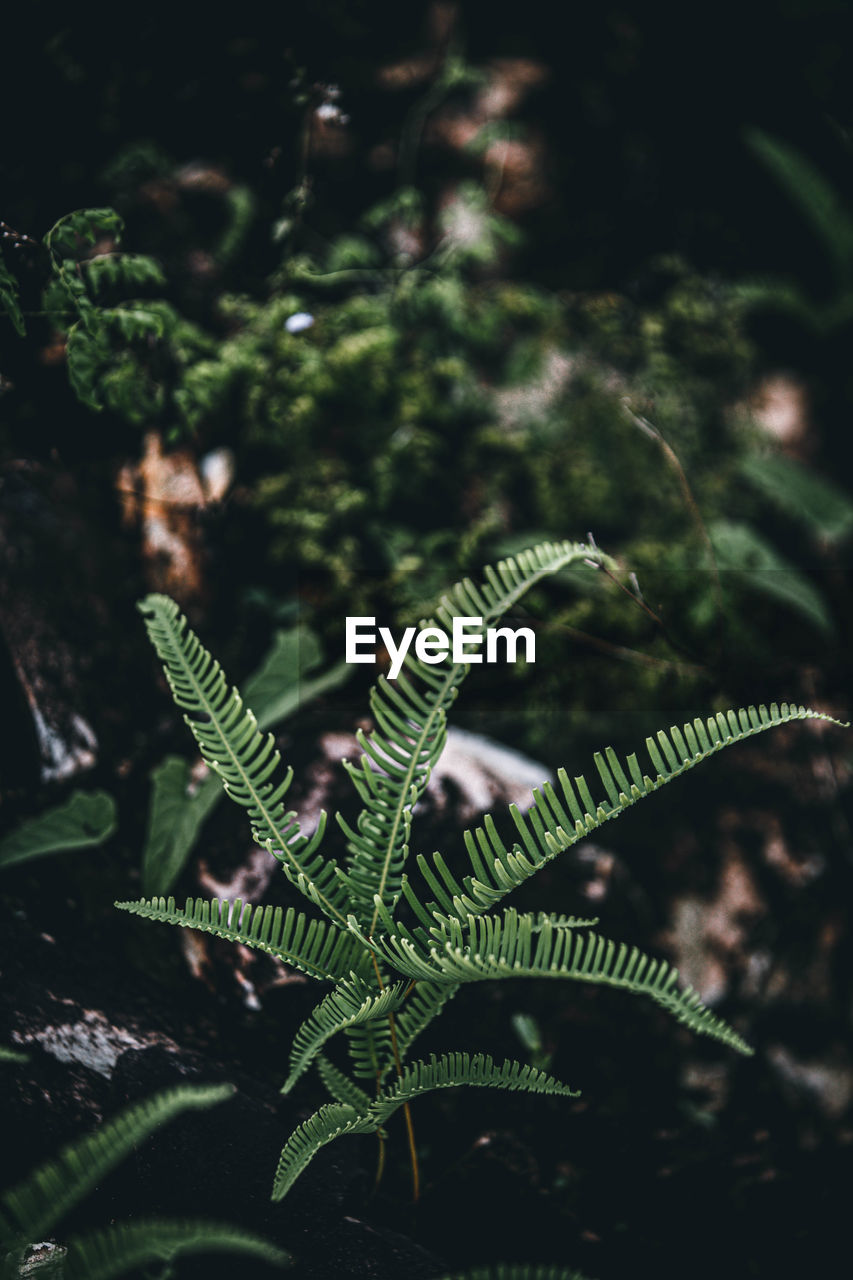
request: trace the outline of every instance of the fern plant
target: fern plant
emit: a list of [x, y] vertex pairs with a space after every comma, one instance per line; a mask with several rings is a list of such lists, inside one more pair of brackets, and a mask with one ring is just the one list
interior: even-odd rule
[[[514, 838], [505, 841], [491, 815], [463, 837], [468, 867], [456, 871], [441, 852], [415, 858], [418, 875], [409, 874], [412, 817], [446, 741], [446, 718], [470, 667], [447, 658], [429, 666], [410, 654], [395, 682], [381, 677], [371, 693], [372, 733], [359, 732], [361, 760], [343, 763], [363, 805], [355, 826], [337, 815], [346, 856], [325, 852], [326, 815], [310, 835], [284, 803], [292, 772], [280, 773], [279, 753], [171, 600], [152, 594], [139, 605], [175, 698], [207, 761], [232, 799], [248, 811], [255, 838], [278, 859], [288, 879], [307, 901], [307, 911], [189, 898], [183, 908], [163, 897], [116, 904], [137, 916], [207, 932], [266, 952], [331, 986], [294, 1037], [284, 1092], [290, 1091], [313, 1064], [331, 1098], [287, 1139], [275, 1173], [272, 1198], [281, 1200], [320, 1148], [343, 1135], [379, 1134], [381, 1169], [385, 1125], [399, 1109], [406, 1117], [416, 1196], [419, 1179], [409, 1104], [426, 1093], [459, 1085], [575, 1097], [569, 1085], [532, 1066], [455, 1051], [412, 1060], [415, 1040], [464, 984], [523, 977], [603, 984], [652, 999], [696, 1033], [707, 1035], [746, 1055], [752, 1051], [738, 1032], [706, 1008], [668, 963], [594, 932], [595, 920], [528, 912], [503, 905], [503, 899], [546, 864], [636, 803], [729, 745], [789, 721], [825, 716], [795, 705], [760, 706], [699, 719], [646, 739], [647, 764], [631, 753], [623, 762], [609, 749], [595, 756], [597, 784], [559, 772], [557, 785], [543, 784], [526, 814], [510, 806]], [[485, 629], [502, 617], [536, 581], [575, 563], [610, 564], [593, 544], [545, 543], [485, 570], [480, 586], [466, 579], [441, 598], [436, 623], [450, 632], [455, 616], [481, 619]], [[326, 1055], [327, 1044], [341, 1032], [348, 1043], [348, 1072]]]

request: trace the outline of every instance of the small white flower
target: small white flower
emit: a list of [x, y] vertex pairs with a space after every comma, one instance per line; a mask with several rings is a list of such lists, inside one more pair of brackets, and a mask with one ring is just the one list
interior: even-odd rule
[[298, 334], [312, 327], [314, 323], [314, 318], [311, 314], [303, 312], [297, 312], [288, 317], [285, 322], [285, 328], [288, 333], [293, 334]]

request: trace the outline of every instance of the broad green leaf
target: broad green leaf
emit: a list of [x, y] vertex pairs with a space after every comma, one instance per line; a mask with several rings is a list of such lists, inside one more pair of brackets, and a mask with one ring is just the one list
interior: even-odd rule
[[744, 477], [787, 514], [800, 522], [821, 539], [831, 542], [839, 541], [853, 530], [853, 502], [847, 494], [827, 480], [793, 460], [780, 455], [750, 456], [742, 462], [740, 469]]
[[116, 829], [116, 807], [113, 798], [104, 791], [88, 792], [76, 791], [66, 802], [24, 822], [0, 840], [0, 867], [7, 867], [55, 852], [98, 845], [107, 839]]
[[152, 792], [142, 864], [142, 881], [144, 894], [151, 897], [167, 894], [180, 874], [194, 845], [203, 822], [216, 805], [223, 794], [221, 785], [216, 774], [206, 777], [193, 795], [189, 795], [190, 765], [184, 758], [168, 755], [152, 773]]
[[748, 525], [734, 522], [718, 521], [708, 527], [719, 571], [732, 573], [738, 583], [788, 605], [818, 629], [826, 634], [834, 633], [834, 625], [821, 594], [805, 575], [789, 563], [763, 538]]

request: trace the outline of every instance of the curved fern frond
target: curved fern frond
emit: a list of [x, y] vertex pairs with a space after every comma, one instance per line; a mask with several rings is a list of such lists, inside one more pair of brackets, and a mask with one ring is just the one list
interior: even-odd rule
[[236, 898], [232, 906], [226, 899], [187, 898], [184, 908], [177, 908], [174, 898], [156, 897], [150, 900], [115, 902], [115, 907], [144, 918], [201, 931], [263, 951], [315, 978], [337, 980], [354, 971], [363, 975], [371, 966], [363, 945], [351, 934], [338, 929], [331, 922], [311, 919], [296, 909], [247, 904]]
[[313, 1157], [325, 1145], [343, 1134], [363, 1134], [377, 1130], [399, 1109], [415, 1098], [437, 1089], [461, 1086], [490, 1087], [508, 1090], [576, 1097], [577, 1093], [547, 1074], [532, 1067], [508, 1060], [497, 1066], [489, 1055], [460, 1053], [456, 1052], [411, 1064], [388, 1091], [379, 1095], [363, 1112], [345, 1104], [326, 1104], [294, 1131], [282, 1151], [274, 1180], [273, 1201], [282, 1199]]
[[317, 1059], [318, 1071], [324, 1084], [332, 1098], [336, 1101], [353, 1107], [357, 1111], [363, 1111], [369, 1107], [371, 1099], [360, 1087], [333, 1064], [321, 1053]]
[[345, 1028], [345, 1035], [354, 1074], [360, 1079], [379, 1081], [386, 1075], [393, 1063], [393, 1045], [389, 1021], [372, 1021], [367, 1023], [358, 1024]]
[[281, 1153], [274, 1180], [272, 1200], [281, 1200], [320, 1149], [336, 1138], [347, 1133], [365, 1131], [357, 1127], [364, 1120], [364, 1114], [347, 1104], [334, 1103], [326, 1104], [293, 1131]]
[[196, 739], [204, 759], [221, 780], [227, 794], [249, 812], [255, 838], [279, 859], [289, 880], [329, 916], [343, 925], [347, 892], [333, 860], [315, 854], [325, 828], [325, 813], [310, 840], [301, 833], [295, 814], [285, 810], [283, 799], [291, 783], [292, 769], [279, 781], [272, 781], [281, 761], [272, 735], [260, 733], [254, 714], [244, 706], [236, 686], [229, 689], [222, 669], [189, 628], [175, 601], [154, 593], [139, 604], [150, 637], [160, 657], [175, 700]]
[[376, 990], [354, 974], [340, 982], [320, 1003], [296, 1033], [290, 1057], [290, 1071], [281, 1092], [288, 1093], [331, 1037], [344, 1029], [385, 1017], [399, 1007], [404, 997], [407, 983], [401, 982]]
[[417, 1061], [406, 1068], [400, 1078], [371, 1104], [369, 1115], [363, 1122], [368, 1128], [379, 1127], [406, 1103], [425, 1093], [440, 1089], [461, 1086], [492, 1087], [506, 1090], [573, 1097], [579, 1096], [579, 1092], [537, 1068], [507, 1059], [497, 1067], [491, 1055], [450, 1052], [438, 1057], [432, 1053], [428, 1061]]
[[[407, 859], [412, 810], [425, 789], [432, 769], [446, 742], [446, 716], [470, 667], [469, 663], [454, 663], [449, 656], [434, 664], [426, 664], [410, 653], [404, 661], [405, 672], [392, 682], [382, 676], [371, 693], [370, 704], [376, 727], [368, 736], [359, 731], [358, 740], [364, 754], [358, 765], [345, 764], [364, 806], [355, 831], [338, 814], [338, 821], [348, 840], [349, 855], [347, 874], [351, 909], [371, 935], [378, 921], [376, 901], [392, 912], [400, 896], [404, 866]], [[578, 561], [605, 562], [599, 550], [583, 544], [565, 542], [542, 544], [484, 570], [485, 580], [479, 587], [467, 579], [455, 585], [440, 601], [433, 624], [451, 633], [455, 617], [483, 618], [483, 631], [508, 611], [539, 580]]]
[[459, 985], [439, 984], [421, 982], [414, 985], [400, 1012], [395, 1017], [395, 1026], [398, 1052], [401, 1060], [405, 1060], [407, 1053], [416, 1039], [456, 993]]
[[234, 1095], [234, 1086], [224, 1084], [208, 1086], [181, 1086], [158, 1094], [126, 1109], [114, 1119], [87, 1136], [64, 1147], [57, 1157], [39, 1168], [24, 1182], [3, 1195], [2, 1202], [14, 1233], [30, 1241], [40, 1239], [112, 1169], [157, 1128], [188, 1109], [206, 1109]]
[[168, 1263], [185, 1254], [210, 1253], [232, 1253], [283, 1268], [293, 1260], [285, 1251], [251, 1232], [212, 1221], [176, 1221], [153, 1219], [116, 1224], [71, 1240], [62, 1270], [63, 1280], [108, 1280], [154, 1262]]
[[464, 924], [456, 919], [448, 919], [435, 933], [426, 955], [411, 935], [373, 939], [392, 967], [411, 978], [458, 983], [513, 977], [559, 978], [612, 986], [651, 998], [694, 1032], [711, 1037], [749, 1056], [754, 1051], [724, 1020], [708, 1011], [692, 987], [678, 988], [679, 972], [665, 960], [655, 960], [635, 947], [617, 943], [593, 932], [583, 934], [543, 923], [536, 932], [533, 918], [508, 908], [499, 916], [469, 916]]
[[459, 881], [450, 871], [440, 854], [418, 858], [418, 866], [435, 898], [424, 903], [405, 876], [401, 891], [421, 923], [429, 930], [437, 914], [464, 921], [489, 909], [551, 860], [642, 799], [720, 751], [768, 729], [794, 721], [812, 719], [841, 724], [831, 717], [795, 704], [752, 706], [684, 724], [645, 740], [651, 772], [643, 772], [634, 753], [621, 762], [611, 747], [593, 757], [604, 792], [596, 801], [582, 774], [571, 782], [563, 768], [558, 773], [559, 789], [547, 783], [533, 792], [535, 804], [523, 815], [515, 805], [509, 807], [520, 841], [507, 848], [489, 815], [483, 825], [463, 835], [472, 873]]

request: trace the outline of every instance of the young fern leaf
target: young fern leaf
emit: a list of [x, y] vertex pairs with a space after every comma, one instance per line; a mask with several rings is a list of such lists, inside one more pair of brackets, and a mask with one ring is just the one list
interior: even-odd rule
[[394, 1060], [392, 1039], [389, 1022], [384, 1020], [352, 1025], [344, 1029], [349, 1054], [353, 1067], [354, 1074], [360, 1079], [371, 1080], [378, 1083], [389, 1072]]
[[435, 984], [427, 982], [421, 982], [414, 985], [401, 1010], [395, 1016], [397, 1046], [400, 1059], [404, 1061], [412, 1045], [416, 1039], [456, 993], [458, 989], [458, 984]]
[[292, 1261], [286, 1252], [248, 1231], [213, 1221], [175, 1221], [154, 1219], [117, 1224], [72, 1240], [62, 1266], [62, 1280], [109, 1280], [155, 1262], [168, 1263], [183, 1255], [214, 1252], [236, 1254], [275, 1266], [284, 1267]]
[[406, 1068], [400, 1078], [371, 1104], [370, 1119], [378, 1124], [383, 1124], [405, 1103], [434, 1090], [459, 1086], [492, 1087], [506, 1090], [572, 1097], [579, 1097], [579, 1092], [537, 1068], [508, 1059], [498, 1066], [490, 1055], [453, 1052], [438, 1056], [431, 1054], [428, 1061], [417, 1061]]
[[404, 997], [407, 984], [402, 981], [377, 991], [354, 974], [340, 982], [320, 1003], [295, 1034], [290, 1059], [290, 1070], [282, 1090], [283, 1094], [289, 1092], [332, 1036], [346, 1028], [384, 1018], [399, 1007]]
[[320, 1149], [338, 1137], [348, 1133], [366, 1131], [358, 1126], [363, 1123], [366, 1113], [358, 1111], [352, 1106], [340, 1103], [331, 1103], [323, 1106], [294, 1130], [281, 1153], [274, 1180], [272, 1199], [281, 1201], [307, 1166]]
[[551, 1076], [532, 1067], [508, 1060], [497, 1066], [489, 1055], [456, 1052], [411, 1064], [392, 1087], [377, 1097], [366, 1110], [360, 1111], [345, 1104], [326, 1104], [293, 1132], [282, 1152], [274, 1181], [273, 1200], [281, 1200], [316, 1153], [329, 1142], [346, 1133], [361, 1134], [378, 1130], [400, 1107], [426, 1093], [455, 1086], [492, 1087], [507, 1090], [576, 1097], [578, 1093]]
[[[449, 657], [432, 666], [409, 654], [405, 660], [405, 672], [392, 682], [381, 676], [371, 693], [370, 706], [377, 727], [369, 736], [359, 731], [358, 739], [364, 753], [359, 765], [345, 764], [364, 806], [355, 831], [338, 815], [338, 822], [348, 839], [349, 857], [347, 873], [351, 909], [370, 935], [378, 925], [379, 905], [392, 912], [400, 896], [408, 849], [412, 810], [428, 784], [430, 773], [446, 742], [446, 715], [471, 664], [453, 662]], [[599, 551], [583, 544], [565, 542], [542, 544], [484, 570], [485, 580], [479, 587], [466, 578], [441, 599], [434, 622], [450, 633], [455, 616], [483, 618], [483, 630], [498, 620], [539, 580], [578, 561], [605, 562]]]
[[649, 997], [696, 1033], [707, 1035], [749, 1056], [753, 1051], [731, 1027], [707, 1009], [692, 988], [678, 988], [678, 972], [666, 961], [653, 959], [635, 947], [617, 943], [593, 932], [579, 934], [567, 928], [540, 923], [537, 932], [535, 917], [519, 914], [509, 907], [499, 916], [469, 916], [465, 924], [453, 918], [434, 931], [434, 938], [425, 955], [411, 936], [373, 939], [391, 965], [407, 977], [438, 982], [462, 983], [512, 977], [559, 978], [611, 986]]
[[228, 688], [223, 670], [190, 629], [175, 602], [162, 595], [148, 595], [139, 605], [151, 639], [160, 658], [176, 702], [195, 737], [206, 763], [218, 774], [228, 795], [248, 811], [256, 839], [280, 861], [289, 880], [336, 923], [344, 925], [347, 899], [346, 888], [334, 862], [315, 853], [325, 829], [325, 813], [310, 840], [301, 833], [294, 813], [286, 811], [283, 800], [292, 779], [292, 769], [279, 781], [272, 781], [281, 761], [272, 734], [262, 735], [252, 712], [246, 708], [236, 687]]
[[318, 1071], [324, 1084], [332, 1098], [336, 1101], [352, 1107], [357, 1111], [362, 1111], [369, 1107], [371, 1099], [360, 1087], [333, 1064], [323, 1054], [319, 1054], [317, 1060]]
[[467, 921], [469, 916], [485, 912], [551, 860], [636, 803], [721, 750], [771, 728], [797, 720], [815, 719], [840, 724], [833, 718], [795, 704], [770, 705], [753, 706], [685, 724], [645, 739], [651, 773], [642, 772], [635, 753], [628, 756], [624, 765], [610, 748], [594, 757], [604, 794], [596, 801], [582, 774], [571, 782], [564, 769], [558, 771], [559, 789], [547, 783], [533, 792], [535, 802], [525, 815], [512, 805], [509, 810], [521, 841], [507, 848], [489, 815], [477, 829], [464, 835], [472, 872], [459, 881], [450, 871], [440, 854], [418, 858], [418, 866], [435, 898], [424, 903], [405, 876], [401, 891], [419, 920], [429, 931], [437, 915]]
[[16, 1236], [27, 1241], [39, 1240], [112, 1169], [130, 1153], [136, 1145], [164, 1123], [189, 1109], [206, 1109], [233, 1096], [233, 1086], [225, 1084], [209, 1086], [182, 1086], [163, 1092], [126, 1109], [114, 1119], [80, 1140], [67, 1145], [56, 1158], [39, 1168], [25, 1181], [2, 1196], [4, 1216], [0, 1231], [4, 1237]]
[[231, 905], [227, 900], [188, 898], [184, 908], [176, 907], [174, 898], [158, 898], [115, 903], [115, 907], [144, 918], [201, 931], [262, 951], [314, 978], [333, 981], [348, 976], [354, 971], [362, 976], [372, 969], [368, 955], [362, 943], [351, 934], [338, 930], [328, 921], [311, 919], [296, 909], [246, 904], [238, 899]]

